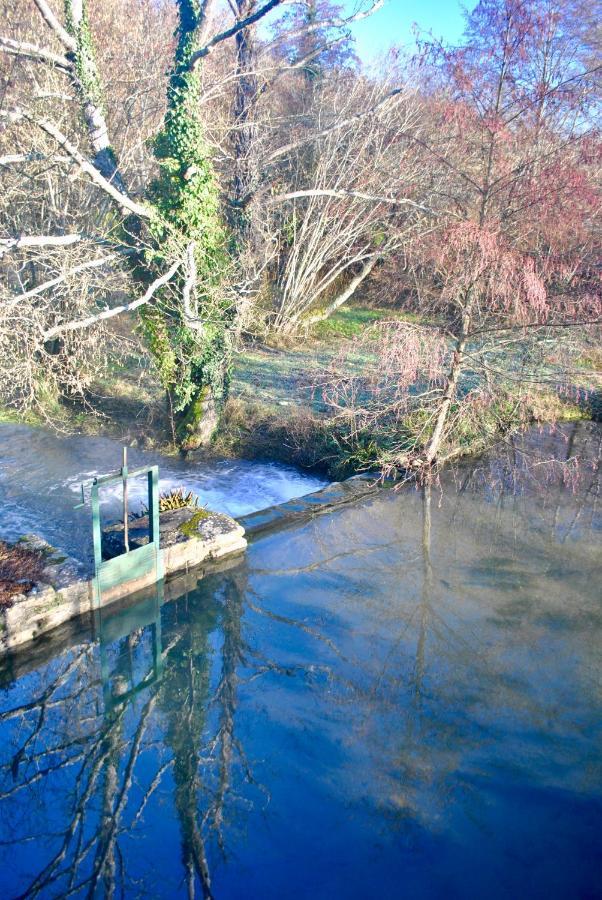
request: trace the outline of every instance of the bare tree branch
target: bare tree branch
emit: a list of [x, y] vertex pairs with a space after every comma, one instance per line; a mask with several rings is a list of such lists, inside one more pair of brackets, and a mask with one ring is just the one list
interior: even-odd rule
[[229, 38], [263, 18], [266, 14], [279, 5], [289, 2], [291, 0], [268, 0], [268, 2], [258, 10], [250, 15], [238, 21], [228, 29], [215, 35], [201, 48], [191, 55], [188, 66], [191, 70], [204, 58], [209, 55], [218, 44]]
[[345, 119], [339, 119], [329, 126], [321, 130], [315, 132], [301, 139], [282, 146], [267, 157], [267, 162], [270, 163], [292, 151], [311, 142], [314, 142], [323, 137], [348, 125], [353, 122], [359, 121], [373, 114], [396, 97], [403, 93], [403, 88], [395, 88], [373, 106], [369, 109], [355, 114]]
[[8, 154], [4, 156], [0, 156], [0, 166], [8, 167], [7, 166], [24, 162], [41, 161], [52, 160], [58, 162], [68, 162], [69, 160], [64, 157], [56, 157], [37, 152], [29, 152], [31, 153], [12, 154]]
[[321, 312], [308, 317], [304, 320], [304, 324], [310, 326], [326, 319], [349, 299], [355, 292], [359, 286], [370, 274], [378, 261], [378, 253], [367, 260], [358, 274], [352, 279], [347, 287]]
[[38, 285], [34, 288], [28, 291], [18, 295], [3, 305], [9, 308], [15, 306], [20, 302], [38, 295], [49, 289], [58, 285], [74, 275], [87, 269], [100, 267], [116, 259], [112, 254], [107, 256], [101, 257], [87, 261], [52, 279]]
[[[321, 19], [318, 21], [306, 24], [302, 27], [293, 31], [286, 30], [279, 35], [264, 48], [264, 51], [275, 45], [284, 38], [288, 41], [299, 36], [309, 34], [315, 31], [333, 28], [341, 29], [372, 15], [380, 9], [384, 4], [385, 0], [375, 0], [368, 9], [355, 13], [348, 17], [336, 17], [328, 19]], [[317, 53], [319, 53], [324, 48], [320, 48]]]
[[429, 208], [407, 198], [400, 199], [367, 194], [358, 191], [346, 190], [322, 189], [309, 189], [274, 195], [269, 198], [269, 203], [278, 203], [290, 200], [315, 197], [328, 197], [344, 199], [349, 198], [353, 198], [378, 203], [383, 203], [395, 206], [409, 205], [429, 213]]
[[69, 246], [82, 240], [83, 236], [78, 233], [73, 234], [61, 235], [56, 236], [52, 235], [22, 235], [16, 238], [4, 238], [0, 239], [0, 258], [6, 253], [12, 250], [27, 248], [38, 248], [48, 246]]
[[50, 64], [70, 72], [72, 68], [71, 64], [67, 58], [53, 52], [24, 41], [18, 41], [8, 38], [0, 36], [0, 50], [10, 55], [32, 59], [36, 61]]
[[79, 166], [90, 178], [94, 183], [104, 191], [122, 208], [142, 218], [150, 218], [150, 209], [132, 200], [113, 185], [100, 172], [68, 139], [54, 124], [44, 119], [39, 119], [20, 110], [13, 110], [9, 112], [0, 112], [0, 117], [12, 124], [24, 120], [30, 121], [55, 140], [59, 145]]
[[70, 51], [76, 51], [77, 47], [77, 42], [66, 30], [61, 24], [55, 15], [49, 4], [44, 0], [33, 0], [43, 18], [46, 23], [57, 36], [63, 45]]
[[170, 280], [183, 262], [178, 260], [160, 277], [153, 282], [142, 297], [123, 305], [104, 310], [100, 313], [78, 320], [55, 326], [44, 333], [42, 337], [44, 342], [52, 339], [63, 333], [87, 328], [126, 312], [132, 311], [150, 302], [156, 292]]
[[201, 333], [205, 331], [205, 325], [199, 317], [194, 315], [191, 306], [191, 295], [196, 283], [197, 273], [194, 252], [194, 243], [192, 242], [188, 245], [187, 252], [187, 274], [183, 288], [183, 307], [184, 319], [188, 327]]

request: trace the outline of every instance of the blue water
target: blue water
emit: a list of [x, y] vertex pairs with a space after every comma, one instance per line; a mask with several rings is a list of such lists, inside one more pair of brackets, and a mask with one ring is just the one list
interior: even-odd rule
[[544, 467], [534, 456], [542, 441], [450, 473], [431, 489], [376, 492], [373, 498], [253, 540], [245, 556], [196, 585], [194, 578], [161, 597], [147, 596], [123, 611], [106, 610], [94, 631], [4, 663], [4, 688], [0, 701], [0, 879], [2, 896], [83, 896], [259, 898], [599, 898], [602, 818], [602, 618], [599, 486], [600, 432], [586, 429], [546, 443], [561, 458], [578, 456], [578, 465]]

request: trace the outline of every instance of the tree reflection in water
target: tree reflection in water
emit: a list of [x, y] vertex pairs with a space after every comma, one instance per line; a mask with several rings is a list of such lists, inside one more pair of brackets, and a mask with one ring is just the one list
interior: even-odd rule
[[[28, 662], [16, 658], [0, 706], [0, 856], [3, 896], [284, 896], [293, 870], [297, 895], [348, 896], [395, 896], [403, 880], [409, 896], [438, 896], [450, 884], [460, 897], [468, 864], [474, 889], [516, 878], [491, 896], [510, 896], [532, 871], [546, 890], [566, 890], [566, 860], [579, 859], [579, 890], [593, 883], [584, 828], [599, 817], [593, 800], [601, 775], [595, 740], [599, 718], [600, 612], [596, 593], [600, 432], [568, 429], [557, 441], [557, 463], [545, 468], [537, 441], [510, 444], [503, 453], [449, 473], [440, 482], [388, 493], [258, 540], [241, 560], [202, 580], [166, 584], [166, 602], [147, 596], [130, 609], [104, 611], [93, 638]], [[522, 822], [537, 852], [523, 854]], [[432, 853], [435, 838], [446, 852]]]
[[[153, 795], [165, 791], [168, 777], [180, 834], [181, 859], [187, 896], [213, 897], [207, 840], [226, 854], [225, 824], [229, 813], [233, 818], [253, 802], [240, 793], [240, 782], [253, 786], [258, 799], [266, 803], [267, 788], [254, 782], [251, 766], [235, 730], [238, 685], [243, 670], [246, 683], [270, 673], [286, 677], [305, 673], [314, 678], [315, 665], [283, 666], [245, 641], [242, 624], [247, 588], [244, 563], [231, 572], [207, 579], [200, 591], [190, 591], [164, 608], [161, 627], [161, 597], [141, 600], [135, 610], [126, 609], [126, 623], [136, 622], [131, 632], [114, 639], [117, 629], [109, 611], [97, 621], [98, 641], [74, 647], [31, 676], [33, 700], [0, 713], [5, 760], [1, 771], [4, 789], [0, 795], [5, 833], [9, 821], [13, 837], [2, 846], [36, 844], [27, 868], [31, 875], [17, 896], [115, 896], [135, 887], [139, 879], [128, 877], [128, 851], [122, 846], [144, 830]], [[249, 600], [251, 609], [335, 645], [303, 623], [265, 611]], [[23, 808], [23, 793], [36, 785], [39, 789], [27, 811]], [[34, 861], [44, 858], [37, 872]], [[148, 621], [150, 607], [156, 617]]]
[[[242, 593], [238, 575], [223, 577], [210, 603], [190, 609], [191, 597], [187, 594], [169, 606], [162, 646], [157, 647], [161, 614], [160, 602], [155, 604], [156, 619], [106, 645], [101, 621], [99, 643], [87, 643], [70, 650], [28, 678], [33, 699], [0, 713], [4, 752], [1, 795], [4, 832], [13, 834], [2, 846], [36, 844], [28, 867], [32, 877], [22, 888], [22, 897], [101, 894], [110, 897], [126, 889], [128, 864], [122, 843], [144, 827], [144, 817], [154, 794], [160, 790], [171, 772], [174, 806], [179, 821], [182, 857], [188, 894], [194, 896], [197, 877], [204, 897], [211, 897], [211, 878], [205, 845], [207, 832], [215, 832], [223, 847], [222, 824], [231, 791], [234, 753], [245, 759], [234, 733], [237, 667], [244, 660], [241, 633]], [[209, 638], [220, 624], [223, 634], [217, 683], [213, 686], [210, 673], [218, 655]], [[217, 707], [217, 730], [211, 733], [210, 710]], [[45, 863], [35, 870], [36, 861], [45, 857]], [[243, 777], [251, 777], [245, 761]], [[151, 669], [140, 675], [151, 658]], [[149, 614], [146, 600], [142, 614]]]

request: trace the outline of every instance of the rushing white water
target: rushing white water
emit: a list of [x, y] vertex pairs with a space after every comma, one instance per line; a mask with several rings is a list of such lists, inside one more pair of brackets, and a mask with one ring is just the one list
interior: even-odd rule
[[[13, 539], [27, 532], [34, 532], [77, 558], [87, 560], [91, 558], [91, 521], [89, 505], [79, 511], [73, 508], [80, 500], [80, 484], [84, 484], [87, 497], [90, 483], [95, 476], [117, 471], [121, 464], [121, 444], [106, 438], [83, 436], [64, 436], [22, 425], [0, 425], [0, 538]], [[323, 485], [323, 481], [292, 468], [273, 463], [225, 460], [207, 464], [169, 457], [153, 452], [129, 449], [128, 464], [131, 469], [158, 464], [160, 469], [160, 491], [180, 486], [197, 494], [202, 504], [216, 510], [239, 516], [315, 491]], [[118, 517], [121, 509], [121, 486], [106, 488], [101, 497], [103, 517], [108, 520]], [[144, 478], [132, 480], [129, 490], [130, 510], [135, 512], [146, 497], [146, 484]]]

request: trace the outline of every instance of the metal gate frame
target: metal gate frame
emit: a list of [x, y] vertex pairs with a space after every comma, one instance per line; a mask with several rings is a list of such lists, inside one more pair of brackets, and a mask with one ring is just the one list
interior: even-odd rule
[[[91, 488], [91, 499], [95, 577], [95, 604], [98, 609], [102, 604], [102, 591], [106, 590], [151, 573], [154, 568], [154, 580], [158, 581], [164, 577], [163, 556], [160, 546], [158, 472], [158, 465], [129, 472], [125, 464], [119, 473], [94, 478]], [[102, 559], [102, 533], [99, 494], [100, 488], [121, 481], [126, 492], [128, 477], [136, 477], [145, 474], [147, 478], [148, 494], [149, 544], [130, 550], [127, 540], [125, 553], [107, 561]]]

